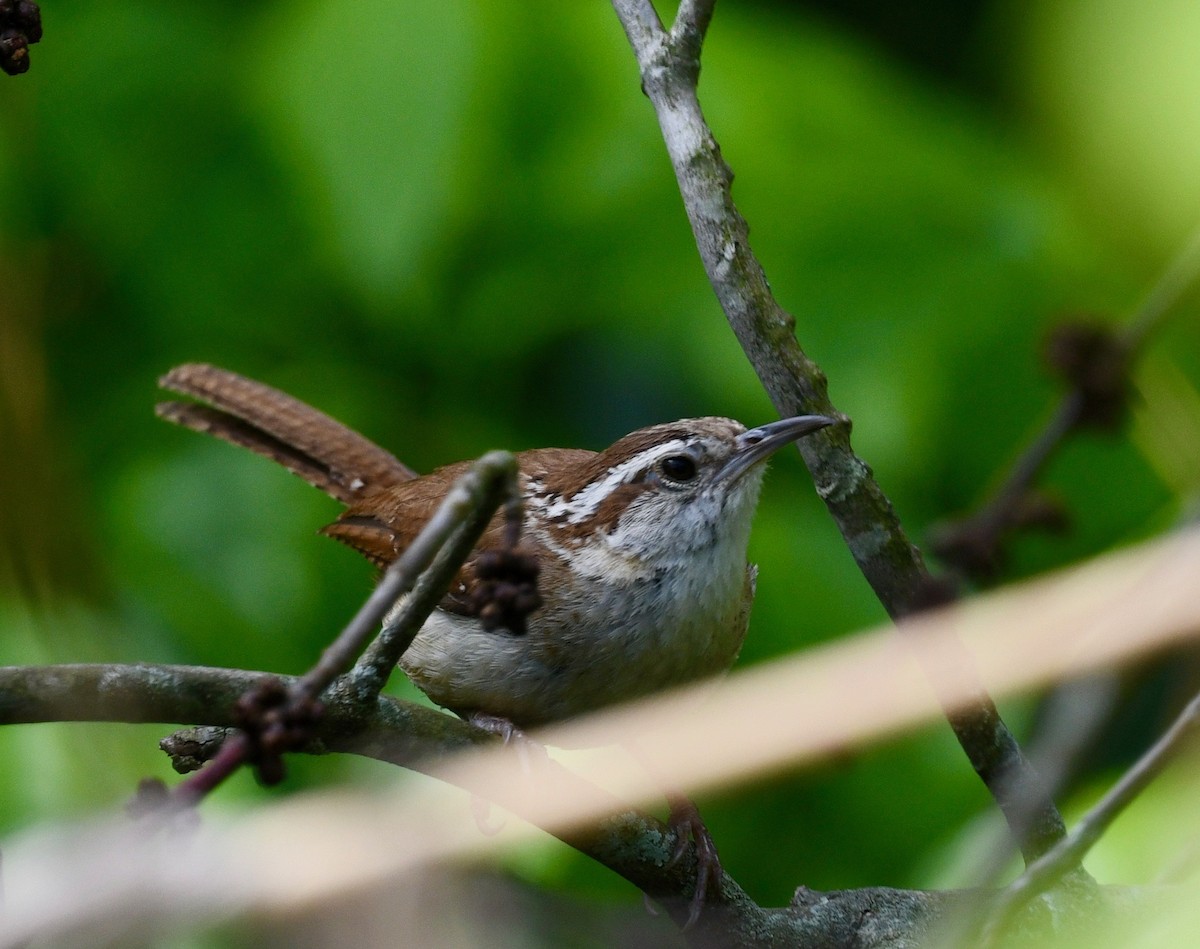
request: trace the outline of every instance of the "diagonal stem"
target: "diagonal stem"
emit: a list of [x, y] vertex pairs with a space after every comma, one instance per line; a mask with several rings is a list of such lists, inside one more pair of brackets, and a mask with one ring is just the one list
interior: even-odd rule
[[1196, 695], [1188, 704], [1162, 736], [1113, 786], [1104, 796], [1077, 824], [1068, 836], [1026, 868], [1025, 872], [1004, 890], [992, 906], [989, 919], [983, 931], [983, 945], [992, 945], [1006, 922], [1031, 900], [1080, 866], [1081, 861], [1114, 821], [1136, 798], [1188, 745], [1200, 728], [1200, 695]]
[[[498, 507], [508, 501], [510, 517], [520, 518], [520, 500], [516, 485], [516, 460], [510, 453], [497, 451], [483, 456], [454, 484], [424, 528], [388, 568], [364, 604], [310, 670], [286, 688], [286, 707], [297, 710], [310, 705], [352, 664], [387, 612], [420, 581], [421, 594], [379, 636], [376, 647], [363, 657], [353, 681], [361, 702], [368, 703], [377, 696], [392, 668], [440, 598], [453, 575], [469, 553]], [[247, 732], [237, 731], [226, 740], [214, 760], [176, 787], [173, 794], [175, 804], [190, 805], [197, 803], [252, 757], [253, 743]], [[295, 732], [300, 741], [304, 732]]]
[[431, 539], [417, 554], [423, 571], [414, 583], [412, 579], [392, 597], [384, 613], [404, 594], [412, 592], [375, 640], [362, 655], [350, 674], [351, 682], [364, 701], [377, 695], [404, 652], [440, 599], [499, 507], [504, 504], [507, 519], [519, 525], [523, 515], [523, 503], [517, 484], [517, 470], [514, 456], [505, 452], [492, 452], [485, 456], [455, 485], [421, 535], [405, 552], [404, 558], [411, 553], [428, 531]]
[[[949, 522], [939, 530], [944, 542], [957, 537], [974, 537], [971, 547], [986, 553], [988, 560], [995, 561], [1009, 532], [1013, 529], [1014, 516], [1051, 459], [1072, 434], [1077, 432], [1087, 413], [1089, 400], [1077, 386], [1064, 393], [1050, 416], [1015, 460], [999, 485], [973, 513]], [[1200, 275], [1200, 227], [1197, 227], [1155, 282], [1123, 326], [1114, 331], [1114, 344], [1123, 355], [1123, 371], [1127, 374], [1149, 338], [1177, 308], [1182, 299], [1194, 288]]]
[[[482, 456], [450, 489], [429, 521], [409, 546], [389, 566], [374, 591], [334, 643], [324, 651], [318, 663], [302, 678], [298, 687], [301, 694], [313, 699], [327, 688], [337, 676], [347, 671], [387, 613], [400, 598], [413, 589], [419, 577], [457, 534], [461, 556], [455, 563], [452, 558], [442, 558], [439, 565], [446, 584], [468, 554], [496, 510], [505, 500], [517, 497], [515, 459], [509, 452], [495, 451]], [[376, 661], [390, 661], [389, 671], [408, 644], [398, 647], [394, 635], [376, 654]], [[408, 617], [415, 633], [436, 603], [435, 599], [422, 614], [413, 613]], [[469, 523], [473, 530], [462, 530]]]

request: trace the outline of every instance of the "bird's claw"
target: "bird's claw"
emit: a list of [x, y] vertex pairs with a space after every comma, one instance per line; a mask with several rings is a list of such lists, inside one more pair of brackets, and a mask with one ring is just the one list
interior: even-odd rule
[[527, 737], [523, 731], [508, 718], [483, 712], [476, 711], [471, 713], [467, 717], [467, 721], [472, 725], [499, 737], [505, 745], [509, 745], [515, 740], [526, 740]]
[[548, 757], [544, 746], [507, 718], [478, 711], [469, 714], [466, 719], [470, 724], [500, 738], [503, 745], [514, 747], [524, 775], [533, 773], [531, 755], [536, 752], [544, 758]]
[[668, 824], [675, 835], [675, 844], [669, 863], [675, 866], [687, 853], [692, 842], [695, 846], [696, 878], [687, 918], [683, 928], [688, 929], [697, 922], [706, 902], [710, 883], [716, 880], [718, 887], [722, 869], [715, 843], [694, 802], [686, 798], [672, 795], [669, 799], [670, 809]]

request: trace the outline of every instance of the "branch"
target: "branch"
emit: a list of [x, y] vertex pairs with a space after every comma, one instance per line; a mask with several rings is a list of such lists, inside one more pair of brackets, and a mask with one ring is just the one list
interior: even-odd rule
[[[237, 699], [263, 679], [263, 672], [144, 664], [126, 666], [81, 664], [44, 667], [0, 667], [0, 725], [56, 721], [148, 723], [173, 722], [228, 728], [239, 724], [234, 709]], [[537, 823], [538, 815], [530, 810], [526, 795], [505, 795], [496, 783], [464, 783], [448, 765], [463, 751], [497, 742], [495, 736], [450, 715], [380, 694], [365, 705], [355, 684], [341, 679], [325, 695], [325, 710], [302, 753], [319, 754], [338, 752], [367, 756], [452, 782]], [[612, 870], [664, 905], [681, 922], [686, 918], [695, 868], [689, 860], [671, 861], [677, 842], [673, 831], [652, 817], [630, 810], [612, 795], [605, 795], [604, 811], [616, 815], [594, 826], [555, 832], [559, 838]], [[566, 800], [586, 800], [604, 792], [541, 755], [528, 757], [529, 777], [543, 793]], [[726, 873], [721, 880], [721, 899], [742, 916], [762, 912]], [[303, 679], [278, 677], [289, 690], [300, 688]]]
[[702, 45], [715, 8], [716, 0], [681, 0], [677, 9], [675, 21], [671, 29], [672, 40], [685, 45], [694, 50], [694, 55], [697, 61], [697, 68]]
[[[829, 401], [826, 376], [802, 350], [795, 336], [795, 320], [773, 298], [761, 265], [750, 248], [747, 224], [731, 198], [732, 175], [702, 114], [698, 99], [700, 20], [694, 30], [678, 21], [669, 33], [665, 32], [650, 0], [612, 0], [637, 60], [644, 92], [653, 104], [705, 270], [730, 325], [780, 415], [819, 414], [843, 419], [847, 422], [797, 444], [817, 488], [865, 578], [893, 619], [905, 618], [925, 603], [931, 583], [919, 551], [908, 539], [889, 500], [874, 480], [869, 467], [850, 449], [848, 420]], [[1064, 822], [981, 685], [973, 708], [947, 717], [962, 747], [1002, 811], [1028, 863], [1065, 835]], [[711, 13], [711, 3], [685, 3], [680, 10], [690, 15], [700, 7]]]
[[[1037, 739], [1029, 750], [1029, 757], [1052, 797], [1065, 787], [1084, 750], [1092, 745], [1102, 733], [1118, 695], [1118, 673], [1109, 670], [1056, 684], [1042, 703]], [[997, 827], [994, 844], [979, 846], [980, 858], [975, 869], [964, 874], [963, 879], [989, 888], [1010, 874], [1008, 853], [1003, 844], [1003, 831]]]
[[975, 513], [935, 526], [930, 536], [932, 549], [940, 557], [978, 580], [995, 575], [1004, 558], [1004, 543], [1015, 529], [1036, 525], [1058, 526], [1064, 515], [1039, 504], [1030, 504], [1033, 487], [1053, 456], [1072, 435], [1088, 424], [1111, 429], [1120, 420], [1129, 389], [1129, 376], [1133, 364], [1151, 334], [1158, 329], [1200, 275], [1200, 231], [1198, 227], [1119, 331], [1092, 329], [1092, 334], [1060, 331], [1058, 345], [1072, 351], [1065, 360], [1073, 365], [1066, 374], [1069, 387], [1045, 424], [1020, 453], [999, 486]]
[[[997, 690], [1022, 691], [1192, 640], [1200, 626], [1200, 600], [1193, 595], [1200, 568], [1200, 534], [1191, 531], [918, 619], [900, 640], [890, 628], [738, 672], [713, 687], [667, 696], [558, 726], [538, 736], [553, 747], [597, 747], [636, 733], [644, 750], [681, 785], [712, 788], [800, 763], [929, 721], [936, 715], [928, 686], [907, 654], [922, 649], [944, 695], [954, 706], [969, 700], [974, 686], [954, 683], [956, 663], [937, 658], [967, 642]], [[662, 901], [672, 913], [685, 915], [694, 868], [667, 865], [677, 840], [660, 822], [633, 812], [587, 779], [615, 787], [623, 800], [651, 799], [659, 789], [645, 769], [609, 756], [572, 761], [573, 774], [530, 755], [533, 771], [525, 774], [501, 748], [502, 760], [461, 759], [458, 752], [495, 740], [449, 715], [382, 696], [364, 705], [347, 679], [342, 677], [324, 694], [327, 708], [304, 752], [355, 752], [416, 769], [496, 801], [580, 849]], [[192, 722], [227, 727], [235, 720], [230, 706], [262, 673], [144, 665], [0, 668], [0, 725], [40, 721]], [[916, 932], [956, 904], [957, 895], [861, 891], [817, 897], [803, 890], [794, 906], [772, 911], [755, 906], [731, 879], [722, 878], [721, 902], [709, 908], [691, 939], [698, 945], [710, 930], [722, 934], [719, 945], [911, 945]], [[372, 859], [352, 862], [382, 873], [416, 846], [458, 846], [455, 857], [478, 853], [483, 840], [464, 829], [457, 809], [432, 826], [427, 800], [416, 807], [418, 826], [404, 848], [377, 838]], [[377, 817], [376, 838], [406, 816]], [[833, 935], [828, 943], [813, 935], [820, 919]], [[1078, 918], [1071, 902], [1058, 900], [1064, 919]], [[843, 697], [853, 691], [861, 700], [846, 705]]]
[[[679, 920], [686, 917], [693, 870], [670, 862], [677, 840], [663, 823], [635, 811], [543, 756], [531, 756], [529, 774], [507, 758], [502, 779], [494, 761], [473, 769], [459, 753], [496, 739], [449, 715], [384, 696], [365, 709], [343, 679], [329, 693], [327, 711], [305, 753], [353, 753], [417, 770], [491, 799], [616, 872], [661, 903]], [[877, 887], [822, 893], [801, 888], [787, 907], [761, 908], [724, 874], [720, 902], [709, 907], [698, 926], [685, 935], [693, 947], [737, 947], [852, 945], [866, 949], [898, 949], [922, 942], [948, 920], [983, 909], [987, 894], [976, 891], [928, 892]], [[229, 704], [261, 677], [261, 673], [188, 667], [79, 665], [36, 668], [0, 668], [0, 724], [39, 721], [206, 721], [215, 725], [230, 725]], [[237, 893], [188, 876], [216, 870], [205, 860], [179, 861], [178, 846], [157, 847], [172, 863], [164, 878], [183, 888], [181, 894], [145, 882], [156, 877], [139, 846], [156, 842], [154, 835], [137, 834], [120, 853], [84, 854], [93, 839], [74, 830], [69, 880], [86, 879], [89, 867], [103, 866], [106, 893], [120, 901], [112, 880], [129, 878], [127, 900], [132, 907], [150, 899], [159, 915], [172, 906], [189, 919], [225, 914], [228, 905], [195, 906], [196, 899], [234, 899], [243, 907], [261, 898], [257, 886], [289, 908], [278, 874], [239, 867]], [[413, 862], [408, 849], [427, 845], [477, 849], [466, 836], [431, 827], [423, 808], [403, 807], [403, 799], [379, 806], [378, 819], [358, 825], [352, 838], [337, 832], [338, 847], [356, 853], [355, 861], [331, 861], [327, 889], [309, 874], [305, 883], [305, 909], [316, 899], [338, 899]], [[311, 866], [322, 841], [294, 833], [297, 826], [314, 829], [292, 801], [286, 821], [267, 819], [273, 832], [287, 834], [287, 842], [244, 828], [259, 859], [293, 860], [306, 845]], [[84, 887], [48, 900], [46, 911], [57, 926], [87, 926], [91, 914], [107, 912]], [[0, 926], [0, 945], [47, 935], [42, 929], [12, 931], [29, 907], [11, 903]], [[1055, 922], [1063, 927], [1093, 919], [1094, 905]], [[586, 811], [613, 815], [587, 824], [580, 816]], [[397, 836], [396, 822], [415, 825], [407, 835]], [[1112, 906], [1128, 907], [1128, 900], [1114, 892]], [[547, 801], [563, 802], [557, 813], [544, 810]], [[332, 817], [329, 804], [316, 801], [312, 805]], [[344, 870], [353, 876], [349, 883], [337, 875]], [[396, 846], [395, 840], [408, 840], [410, 848]]]
[[[147, 664], [130, 666], [86, 665], [0, 668], [0, 725], [51, 721], [192, 722], [221, 727], [233, 726], [232, 703], [263, 677], [261, 672]], [[527, 795], [506, 793], [506, 786], [494, 781], [470, 781], [470, 772], [453, 766], [462, 751], [497, 742], [494, 737], [452, 716], [385, 696], [378, 696], [372, 706], [363, 706], [353, 686], [341, 681], [327, 694], [326, 711], [304, 753], [321, 754], [336, 752], [360, 755], [412, 769], [450, 782], [501, 805], [538, 825], [540, 816]], [[890, 890], [883, 888], [847, 892], [820, 899], [805, 890], [806, 905], [775, 910], [758, 907], [727, 874], [722, 874], [720, 903], [713, 904], [691, 938], [701, 945], [755, 946], [804, 943], [819, 933], [859, 934], [862, 946], [892, 946], [891, 930], [902, 919], [910, 931], [919, 919], [960, 902], [955, 896]], [[550, 829], [561, 840], [609, 868], [659, 902], [680, 922], [687, 917], [694, 868], [685, 861], [671, 862], [676, 843], [674, 832], [653, 817], [625, 808], [622, 803], [544, 756], [529, 756], [527, 780], [548, 798], [576, 802], [600, 797], [610, 817], [590, 825]], [[299, 686], [300, 679], [284, 679], [289, 689]]]

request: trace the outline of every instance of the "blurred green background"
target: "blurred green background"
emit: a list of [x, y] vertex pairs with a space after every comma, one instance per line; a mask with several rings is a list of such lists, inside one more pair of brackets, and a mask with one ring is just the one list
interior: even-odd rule
[[[372, 571], [352, 553], [313, 535], [338, 506], [266, 462], [155, 420], [156, 377], [177, 362], [207, 360], [265, 380], [330, 411], [422, 470], [498, 447], [600, 446], [641, 425], [686, 415], [727, 414], [755, 425], [774, 417], [704, 281], [654, 119], [617, 20], [606, 2], [371, 0], [339, 7], [307, 0], [183, 5], [144, 0], [49, 2], [30, 74], [0, 82], [0, 663], [99, 661], [199, 663], [302, 672], [370, 588]], [[901, 7], [828, 1], [814, 4], [720, 3], [705, 51], [701, 95], [776, 295], [796, 317], [800, 342], [828, 373], [833, 401], [855, 419], [855, 441], [918, 541], [933, 522], [973, 505], [1047, 414], [1056, 392], [1036, 356], [1045, 331], [1066, 313], [1113, 321], [1128, 315], [1200, 218], [1199, 7], [1185, 0], [1016, 0]], [[779, 905], [802, 883], [816, 888], [944, 883], [978, 821], [993, 821], [988, 799], [943, 726], [817, 767], [700, 800], [728, 869], [758, 900]], [[1075, 512], [1073, 532], [1019, 543], [1008, 576], [1043, 570], [1168, 528], [1190, 509], [1200, 474], [1200, 338], [1191, 302], [1157, 336], [1137, 372], [1139, 399], [1128, 438], [1079, 437], [1056, 460], [1046, 482]], [[751, 541], [760, 589], [743, 663], [759, 662], [882, 620], [882, 614], [814, 494], [796, 453], [776, 460]], [[142, 774], [169, 774], [155, 743], [162, 727], [40, 726], [0, 731], [0, 830], [122, 802]], [[572, 892], [637, 903], [629, 886], [550, 843], [512, 859], [513, 872]], [[287, 786], [407, 780], [392, 769], [344, 760], [295, 761]], [[266, 795], [243, 775], [209, 807], [237, 807]], [[1100, 763], [1115, 766], [1141, 748], [1136, 729]], [[1032, 718], [1028, 700], [1004, 708], [1022, 734]]]

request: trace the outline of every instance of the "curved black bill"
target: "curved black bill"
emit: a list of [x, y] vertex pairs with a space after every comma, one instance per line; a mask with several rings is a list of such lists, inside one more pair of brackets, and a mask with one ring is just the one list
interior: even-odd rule
[[757, 463], [764, 460], [779, 448], [804, 436], [835, 423], [833, 418], [817, 415], [805, 415], [784, 419], [748, 430], [737, 437], [737, 449], [717, 475], [717, 480], [735, 479]]

